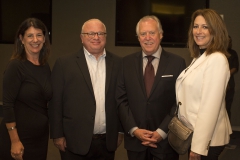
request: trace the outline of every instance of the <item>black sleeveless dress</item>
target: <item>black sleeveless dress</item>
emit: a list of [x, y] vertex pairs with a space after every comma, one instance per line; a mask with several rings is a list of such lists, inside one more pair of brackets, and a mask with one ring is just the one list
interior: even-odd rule
[[4, 117], [0, 126], [0, 160], [12, 160], [11, 153], [10, 154], [11, 147], [11, 143], [8, 132], [6, 128], [5, 123], [16, 122], [17, 129], [20, 140], [24, 147], [24, 151], [23, 160], [46, 160], [47, 154], [49, 134], [49, 127], [47, 109], [47, 105], [52, 96], [52, 90], [50, 80], [51, 73], [49, 65], [36, 66], [29, 61], [11, 60], [6, 69], [3, 78], [3, 113]]

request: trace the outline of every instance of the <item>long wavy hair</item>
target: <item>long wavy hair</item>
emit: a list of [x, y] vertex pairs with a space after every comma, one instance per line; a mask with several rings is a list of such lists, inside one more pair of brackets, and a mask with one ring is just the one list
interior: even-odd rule
[[225, 24], [222, 18], [215, 10], [209, 9], [198, 9], [200, 10], [196, 10], [192, 15], [191, 22], [188, 33], [188, 47], [190, 51], [192, 57], [198, 57], [200, 53], [199, 48], [199, 47], [194, 40], [193, 32], [194, 22], [197, 16], [203, 16], [207, 24], [209, 32], [212, 37], [209, 44], [206, 49], [206, 54], [208, 55], [214, 52], [220, 52], [226, 55], [227, 56], [229, 55], [227, 51], [229, 38], [228, 37], [228, 32]]

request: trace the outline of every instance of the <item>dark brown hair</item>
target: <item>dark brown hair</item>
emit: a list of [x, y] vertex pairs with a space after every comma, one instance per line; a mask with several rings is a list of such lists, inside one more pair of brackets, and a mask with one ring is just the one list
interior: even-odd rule
[[229, 38], [228, 37], [228, 32], [226, 28], [226, 26], [222, 18], [215, 10], [209, 9], [199, 9], [192, 14], [191, 22], [188, 33], [188, 46], [192, 57], [198, 57], [200, 53], [199, 48], [199, 47], [194, 40], [193, 33], [194, 22], [197, 16], [203, 16], [207, 24], [209, 32], [212, 37], [210, 41], [209, 45], [206, 49], [206, 54], [208, 55], [212, 53], [217, 51], [222, 53], [228, 56], [228, 55], [227, 51]]
[[43, 22], [36, 18], [28, 18], [22, 22], [18, 29], [15, 37], [14, 50], [12, 55], [11, 58], [12, 59], [26, 60], [27, 59], [25, 50], [23, 46], [22, 47], [22, 42], [20, 38], [20, 34], [23, 38], [27, 28], [28, 30], [31, 26], [32, 27], [42, 30], [43, 34], [45, 38], [45, 42], [43, 45], [42, 49], [40, 50], [39, 61], [40, 65], [43, 65], [47, 63], [48, 58], [50, 54], [50, 45], [49, 34], [47, 28], [44, 24]]

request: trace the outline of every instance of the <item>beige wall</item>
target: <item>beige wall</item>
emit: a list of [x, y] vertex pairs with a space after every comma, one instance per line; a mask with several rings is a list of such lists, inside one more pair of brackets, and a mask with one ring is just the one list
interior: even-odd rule
[[[107, 27], [108, 36], [107, 37], [107, 44], [106, 48], [110, 51], [119, 55], [124, 56], [139, 50], [141, 49], [138, 47], [123, 47], [115, 46], [115, 38], [114, 34], [115, 24], [115, 8], [116, 0], [73, 0], [69, 1], [57, 0], [53, 0], [52, 5], [53, 5], [52, 12], [52, 53], [49, 62], [52, 67], [56, 59], [59, 56], [77, 51], [81, 46], [81, 42], [79, 36], [82, 24], [87, 20], [91, 18], [98, 18], [102, 20]], [[240, 6], [240, 0], [230, 0], [226, 1], [222, 0], [211, 0], [210, 5], [211, 8], [216, 9], [219, 13], [223, 14], [226, 23], [230, 34], [233, 40], [233, 48], [240, 54], [240, 35], [239, 31], [240, 25], [240, 18], [239, 20], [240, 12], [239, 8]], [[2, 74], [12, 51], [12, 45], [8, 45], [0, 44], [0, 101], [2, 100]], [[232, 125], [240, 125], [240, 116], [237, 114], [240, 113], [240, 99], [236, 97], [240, 97], [240, 74], [236, 74], [236, 79], [237, 83], [236, 88], [236, 93], [232, 109]], [[180, 55], [186, 59], [187, 65], [191, 61], [188, 50], [185, 48], [165, 48], [166, 50]]]

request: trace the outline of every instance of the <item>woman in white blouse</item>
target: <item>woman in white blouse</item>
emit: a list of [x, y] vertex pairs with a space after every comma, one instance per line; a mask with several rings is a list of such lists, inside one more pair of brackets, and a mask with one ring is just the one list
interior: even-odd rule
[[176, 90], [177, 102], [179, 105], [179, 112], [178, 114], [181, 119], [187, 121], [191, 125], [194, 130], [189, 156], [189, 160], [217, 160], [219, 155], [224, 150], [224, 145], [228, 144], [230, 138], [229, 136], [232, 132], [225, 106], [225, 97], [226, 89], [230, 74], [228, 63], [226, 56], [228, 56], [227, 50], [228, 44], [228, 33], [225, 25], [220, 15], [211, 9], [202, 9], [194, 12], [192, 16], [192, 20], [190, 25], [188, 37], [188, 46], [193, 59], [192, 63], [180, 74], [176, 82]]

